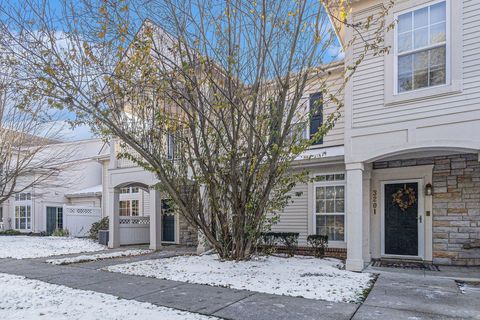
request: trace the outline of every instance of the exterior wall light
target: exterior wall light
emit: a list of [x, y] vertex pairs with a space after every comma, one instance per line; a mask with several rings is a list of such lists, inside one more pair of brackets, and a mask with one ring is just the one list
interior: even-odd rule
[[425, 189], [425, 195], [428, 196], [432, 196], [433, 194], [433, 187], [431, 183], [427, 183], [429, 184], [426, 184]]

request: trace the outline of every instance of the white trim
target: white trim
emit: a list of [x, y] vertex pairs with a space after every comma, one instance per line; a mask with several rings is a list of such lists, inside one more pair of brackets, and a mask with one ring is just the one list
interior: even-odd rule
[[[451, 65], [451, 20], [450, 15], [451, 11], [450, 0], [437, 0], [400, 11], [394, 14], [394, 20], [396, 24], [394, 31], [394, 46], [393, 51], [394, 55], [393, 64], [393, 92], [395, 96], [408, 95], [409, 93], [421, 91], [435, 88], [448, 86], [451, 82], [451, 72], [452, 74]], [[426, 8], [442, 2], [446, 2], [446, 18], [445, 22], [446, 28], [446, 38], [444, 43], [439, 43], [432, 45], [428, 45], [420, 49], [413, 49], [401, 53], [400, 56], [426, 51], [439, 47], [443, 47], [445, 44], [446, 52], [446, 62], [445, 69], [446, 67], [445, 84], [433, 86], [428, 86], [424, 88], [414, 89], [399, 93], [398, 90], [398, 60], [399, 56], [398, 49], [398, 17], [403, 14], [410, 13], [420, 9]], [[428, 10], [428, 29], [430, 30], [430, 10]], [[414, 22], [414, 17], [412, 14], [412, 25]], [[412, 68], [412, 78], [414, 75], [414, 71]], [[427, 39], [430, 41], [430, 32]], [[412, 28], [412, 36], [414, 31]]]
[[[424, 211], [425, 213], [424, 204], [424, 194], [423, 192], [425, 183], [423, 178], [421, 179], [390, 180], [380, 181], [380, 197], [381, 233], [381, 257], [390, 258], [422, 259], [423, 261], [425, 258], [424, 248], [425, 240], [425, 220]], [[397, 183], [418, 183], [418, 200], [417, 217], [421, 217], [421, 221], [417, 218], [418, 244], [417, 243], [418, 250], [418, 256], [402, 255], [397, 255], [385, 254], [385, 184], [393, 184]]]

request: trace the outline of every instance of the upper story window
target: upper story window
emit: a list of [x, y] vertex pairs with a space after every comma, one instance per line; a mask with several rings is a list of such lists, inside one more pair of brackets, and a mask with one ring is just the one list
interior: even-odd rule
[[397, 71], [396, 78], [396, 89], [397, 93], [401, 93], [424, 88], [447, 84], [448, 74], [448, 39], [447, 34], [448, 28], [447, 9], [447, 5], [446, 1], [438, 1], [432, 4], [418, 8], [412, 11], [400, 14], [397, 17], [398, 24], [396, 30], [396, 42], [395, 51]]
[[[318, 92], [310, 95], [309, 101], [310, 119], [310, 129], [309, 136], [311, 140], [316, 133], [317, 134], [323, 123], [323, 98], [322, 93]], [[323, 143], [323, 137], [313, 142], [314, 145]]]
[[175, 139], [175, 135], [170, 133], [168, 134], [167, 135], [167, 159], [172, 160], [173, 160], [176, 155], [175, 152], [176, 144]]

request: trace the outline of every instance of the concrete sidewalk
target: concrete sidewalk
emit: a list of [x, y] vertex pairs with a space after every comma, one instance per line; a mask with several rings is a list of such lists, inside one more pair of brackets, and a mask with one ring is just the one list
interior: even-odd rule
[[[24, 276], [28, 278], [35, 279], [54, 284], [63, 285], [73, 288], [93, 291], [110, 294], [122, 298], [152, 303], [156, 305], [170, 307], [181, 310], [216, 316], [221, 318], [239, 320], [253, 319], [257, 320], [328, 319], [351, 319], [358, 308], [358, 304], [339, 303], [259, 293], [248, 291], [194, 284], [107, 272], [97, 269], [104, 266], [153, 258], [147, 255], [139, 257], [129, 257], [63, 266], [57, 266], [44, 263], [44, 259], [26, 259], [22, 260], [0, 259], [0, 272]], [[172, 256], [164, 252], [157, 252], [151, 255], [156, 258]]]
[[260, 320], [325, 319], [341, 320], [346, 319], [367, 320], [386, 319], [480, 319], [480, 292], [461, 293], [455, 279], [461, 278], [476, 279], [477, 269], [468, 268], [462, 272], [455, 272], [454, 268], [445, 273], [440, 272], [429, 274], [390, 269], [366, 269], [370, 272], [379, 273], [379, 277], [366, 301], [362, 305], [343, 303], [339, 303], [259, 293], [248, 291], [135, 276], [106, 272], [99, 269], [105, 266], [142, 260], [163, 258], [189, 253], [187, 250], [171, 248], [141, 256], [120, 258], [62, 266], [57, 266], [44, 263], [47, 258], [18, 260], [10, 259], [0, 259], [0, 272], [20, 275], [30, 278], [74, 288], [105, 293], [120, 297], [207, 315], [211, 315], [227, 319], [243, 320], [252, 319]]

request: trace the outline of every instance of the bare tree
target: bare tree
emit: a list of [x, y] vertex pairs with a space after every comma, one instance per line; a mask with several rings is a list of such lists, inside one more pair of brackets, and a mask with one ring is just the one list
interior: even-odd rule
[[50, 145], [58, 143], [61, 136], [61, 130], [56, 121], [55, 113], [49, 112], [40, 101], [32, 102], [35, 100], [16, 91], [15, 79], [13, 75], [13, 69], [2, 62], [0, 76], [0, 205], [11, 197], [23, 192], [32, 190], [34, 186], [40, 193], [43, 188], [55, 185], [55, 177], [68, 159], [69, 152], [56, 148], [53, 153], [47, 149]]
[[[38, 83], [34, 88], [26, 84], [22, 91], [46, 97], [53, 107], [64, 107], [76, 112], [78, 121], [90, 124], [105, 136], [119, 138], [123, 147], [118, 156], [127, 158], [155, 174], [160, 182], [157, 186], [171, 200], [176, 210], [201, 232], [223, 259], [247, 259], [253, 251], [262, 232], [278, 219], [278, 213], [290, 202], [293, 185], [307, 178], [306, 172], [291, 170], [292, 162], [313, 143], [324, 136], [341, 115], [343, 88], [361, 59], [346, 67], [337, 86], [326, 85], [331, 81], [326, 64], [332, 60], [331, 48], [338, 44], [324, 7], [331, 4], [307, 0], [209, 1], [205, 0], [85, 1], [64, 1], [62, 9], [52, 10], [43, 1], [27, 0], [21, 5], [3, 5], [0, 34], [1, 44], [12, 43], [11, 48], [21, 47], [21, 56], [13, 48], [9, 52], [15, 59], [15, 69]], [[304, 133], [311, 114], [304, 94], [314, 87], [324, 95], [317, 104], [333, 104], [337, 110], [325, 118], [317, 134], [308, 137]], [[350, 25], [345, 21], [344, 26], [370, 31], [373, 36], [365, 41], [365, 54], [370, 51], [378, 55], [382, 50], [384, 12], [369, 20], [367, 25]]]

